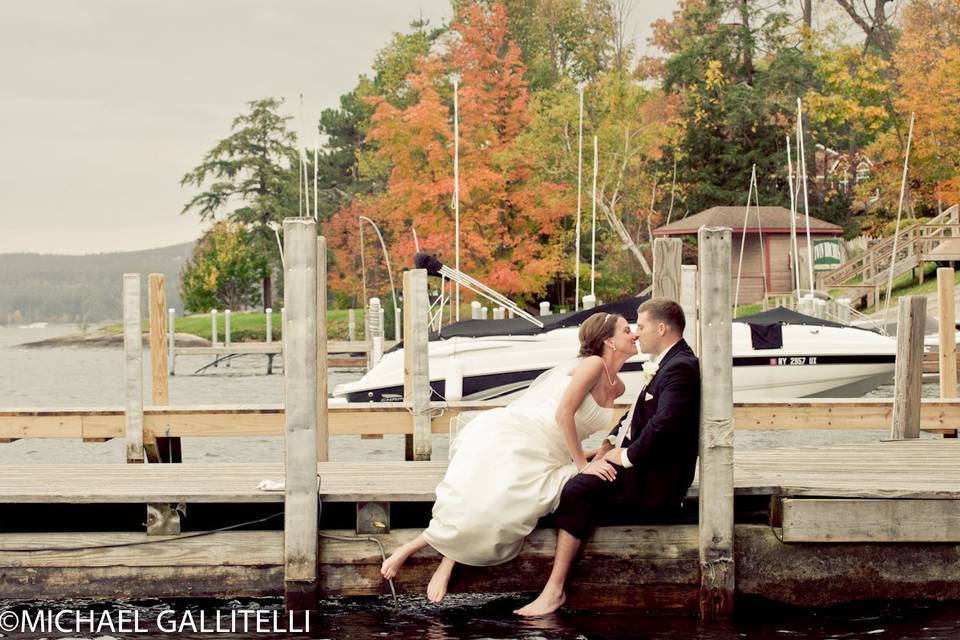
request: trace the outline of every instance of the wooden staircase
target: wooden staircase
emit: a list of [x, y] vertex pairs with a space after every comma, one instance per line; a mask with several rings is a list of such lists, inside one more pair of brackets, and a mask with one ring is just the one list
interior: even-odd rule
[[[865, 297], [865, 303], [870, 306], [878, 301], [881, 290], [887, 285], [890, 272], [891, 258], [896, 241], [896, 256], [892, 273], [896, 277], [930, 261], [949, 261], [960, 260], [960, 205], [954, 205], [926, 223], [913, 225], [901, 230], [898, 234], [878, 242], [861, 254], [831, 271], [819, 274], [816, 279], [818, 290], [845, 289], [844, 296], [856, 300]], [[919, 277], [923, 282], [923, 268]]]

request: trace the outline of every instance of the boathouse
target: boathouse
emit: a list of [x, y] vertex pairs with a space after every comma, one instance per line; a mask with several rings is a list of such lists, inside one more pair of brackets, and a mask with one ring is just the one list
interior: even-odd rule
[[[786, 208], [778, 206], [751, 207], [745, 223], [745, 210], [743, 206], [716, 206], [660, 227], [653, 234], [659, 237], [671, 237], [696, 236], [699, 227], [730, 227], [733, 233], [731, 260], [732, 292], [736, 291], [736, 279], [741, 243], [743, 243], [743, 261], [738, 304], [756, 303], [762, 300], [766, 294], [787, 294], [795, 288], [794, 263], [791, 245], [791, 212]], [[811, 216], [810, 221], [811, 242], [814, 246], [815, 268], [822, 263], [827, 268], [838, 266], [843, 260], [842, 227]], [[806, 218], [797, 214], [795, 220], [800, 261], [801, 287], [807, 288]]]

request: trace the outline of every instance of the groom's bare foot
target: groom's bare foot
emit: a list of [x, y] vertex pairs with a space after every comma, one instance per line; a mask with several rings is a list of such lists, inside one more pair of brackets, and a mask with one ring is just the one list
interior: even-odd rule
[[409, 556], [410, 554], [407, 552], [405, 547], [401, 547], [394, 552], [390, 557], [383, 561], [381, 568], [381, 574], [384, 579], [389, 580], [393, 579], [397, 574]]
[[455, 562], [445, 557], [444, 557], [435, 571], [427, 587], [427, 596], [431, 603], [437, 604], [442, 601], [446, 594], [453, 567]]
[[540, 595], [532, 602], [518, 610], [514, 611], [515, 614], [526, 617], [531, 617], [542, 616], [550, 614], [562, 607], [566, 599], [564, 591], [554, 589], [548, 586], [544, 588]]

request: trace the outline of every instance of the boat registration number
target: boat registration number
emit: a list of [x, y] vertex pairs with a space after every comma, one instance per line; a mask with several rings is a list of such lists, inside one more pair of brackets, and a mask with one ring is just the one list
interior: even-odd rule
[[817, 364], [817, 356], [795, 356], [793, 357], [778, 357], [770, 359], [770, 364], [776, 366], [790, 366], [813, 365]]

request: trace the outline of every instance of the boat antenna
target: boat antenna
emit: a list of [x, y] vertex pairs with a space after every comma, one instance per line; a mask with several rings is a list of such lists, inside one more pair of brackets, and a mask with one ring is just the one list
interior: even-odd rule
[[597, 201], [596, 192], [596, 188], [598, 168], [598, 139], [595, 135], [593, 141], [594, 142], [593, 169], [592, 204], [591, 243], [591, 297], [595, 297], [595, 261], [596, 229], [596, 205]]
[[671, 220], [673, 207], [674, 207], [674, 201], [676, 181], [677, 169], [677, 158], [676, 149], [674, 149], [673, 173], [671, 186], [670, 199], [668, 213], [664, 226], [669, 225]]
[[487, 299], [504, 307], [542, 329], [544, 325], [542, 322], [521, 308], [503, 295], [464, 273], [444, 265], [435, 257], [420, 251], [415, 257], [415, 267], [419, 269], [427, 269], [428, 275], [443, 277], [462, 285]]
[[[452, 78], [453, 86], [454, 114], [454, 186], [453, 201], [455, 217], [455, 266], [459, 272], [460, 266], [460, 238], [459, 193], [459, 121], [458, 92], [459, 78], [455, 73]], [[460, 284], [457, 282], [455, 293], [455, 320], [460, 321]]]
[[[398, 302], [393, 276], [386, 245], [379, 229], [375, 222], [371, 219], [365, 216], [358, 216], [361, 229], [361, 253], [362, 251], [362, 223], [365, 221], [373, 227], [378, 237], [383, 253], [388, 273], [393, 301], [395, 310], [400, 308]], [[365, 292], [365, 284], [364, 289]]]
[[[886, 296], [883, 319], [884, 326], [886, 326], [887, 320], [887, 313], [889, 308], [892, 295], [892, 288], [897, 251], [897, 247], [903, 206], [905, 195], [908, 171], [909, 158], [910, 154], [915, 117], [915, 113], [911, 113], [911, 118], [906, 149], [904, 159], [900, 192], [898, 208], [891, 259], [891, 263], [889, 271]], [[921, 263], [921, 272], [923, 267]]]
[[754, 164], [752, 170], [748, 191], [741, 236], [741, 243], [739, 255], [736, 285], [734, 303], [734, 310], [739, 306], [739, 297], [743, 259], [748, 223], [750, 204], [755, 182], [756, 170], [756, 165]]
[[314, 218], [318, 223], [318, 172], [319, 140], [315, 134], [314, 139]]
[[579, 117], [578, 140], [577, 188], [577, 199], [575, 233], [575, 311], [579, 311], [580, 299], [580, 260], [581, 256], [580, 252], [581, 230], [581, 184], [582, 186], [583, 124], [584, 83], [580, 83], [579, 88]]
[[800, 294], [799, 253], [797, 237], [796, 218], [797, 213], [796, 200], [797, 193], [795, 188], [791, 149], [790, 135], [786, 135], [786, 139], [788, 172], [788, 188], [790, 195], [791, 233], [791, 240], [793, 264], [793, 269], [796, 286], [796, 295], [798, 301]]
[[808, 201], [808, 194], [807, 175], [805, 163], [805, 152], [803, 136], [802, 113], [802, 103], [799, 97], [797, 99], [797, 136], [798, 160], [799, 164], [798, 171], [799, 176], [802, 176], [803, 196], [803, 200], [806, 223], [806, 232], [808, 256], [808, 267], [810, 290], [812, 296], [815, 289], [815, 285], [813, 267], [813, 256], [810, 225], [810, 219]]

